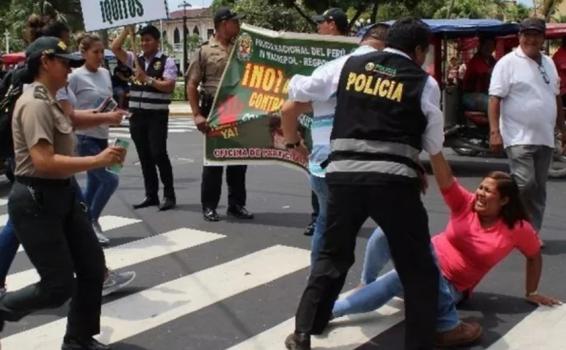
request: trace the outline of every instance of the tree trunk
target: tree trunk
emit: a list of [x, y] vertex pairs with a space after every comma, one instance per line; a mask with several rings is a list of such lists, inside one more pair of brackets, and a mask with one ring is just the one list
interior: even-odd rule
[[377, 21], [377, 14], [379, 5], [379, 1], [377, 0], [376, 0], [374, 5], [373, 8], [371, 16], [371, 23], [376, 23]]
[[298, 13], [304, 18], [308, 21], [307, 22], [311, 24], [316, 27], [316, 23], [311, 19], [311, 17], [306, 14], [300, 6], [298, 6], [294, 1], [292, 5]]

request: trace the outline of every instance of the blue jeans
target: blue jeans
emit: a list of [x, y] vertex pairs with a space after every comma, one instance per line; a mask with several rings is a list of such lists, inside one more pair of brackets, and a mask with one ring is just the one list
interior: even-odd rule
[[[339, 299], [335, 304], [333, 310], [333, 317], [340, 317], [348, 314], [369, 312], [381, 307], [394, 297], [402, 294], [403, 288], [396, 270], [394, 269], [377, 278], [380, 271], [391, 258], [387, 239], [382, 230], [378, 227], [367, 242], [362, 278], [362, 283], [366, 285], [345, 298]], [[460, 321], [455, 305], [462, 299], [462, 294], [448, 281], [440, 273], [439, 284], [438, 313], [436, 327], [437, 332], [447, 331], [457, 327]]]
[[[87, 184], [84, 193], [85, 201], [89, 208], [89, 215], [92, 221], [98, 221], [102, 211], [108, 202], [118, 186], [119, 180], [118, 176], [109, 172], [104, 168], [100, 168], [87, 171]], [[77, 135], [78, 141], [77, 149], [80, 156], [92, 156], [98, 154], [108, 147], [108, 140], [104, 139], [100, 139], [82, 135]]]
[[318, 215], [316, 218], [314, 232], [312, 237], [311, 252], [311, 265], [312, 267], [319, 254], [319, 252], [323, 245], [324, 237], [324, 232], [326, 228], [327, 210], [327, 205], [329, 193], [325, 178], [310, 175], [310, 182], [312, 190], [317, 197], [319, 205], [319, 210]]
[[19, 247], [19, 242], [16, 236], [13, 224], [11, 219], [9, 218], [6, 224], [0, 232], [0, 288], [5, 286], [6, 277]]

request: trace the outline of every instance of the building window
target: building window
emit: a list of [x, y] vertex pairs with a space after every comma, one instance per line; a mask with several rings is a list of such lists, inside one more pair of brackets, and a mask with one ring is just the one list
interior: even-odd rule
[[195, 26], [193, 30], [193, 35], [200, 36], [200, 34], [199, 30], [197, 26]]
[[164, 30], [162, 33], [162, 39], [166, 41], [168, 41], [167, 35], [167, 31]]
[[177, 28], [175, 28], [174, 33], [174, 38], [173, 40], [175, 44], [181, 43], [180, 42], [180, 36], [179, 29]]
[[207, 32], [207, 39], [210, 39], [214, 34], [214, 29], [208, 29]]

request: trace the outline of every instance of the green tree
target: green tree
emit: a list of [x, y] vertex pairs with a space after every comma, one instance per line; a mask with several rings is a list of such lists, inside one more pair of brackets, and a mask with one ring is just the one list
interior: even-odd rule
[[24, 48], [23, 33], [27, 18], [32, 14], [48, 15], [64, 22], [68, 24], [72, 31], [79, 31], [83, 29], [83, 22], [80, 4], [80, 0], [6, 0], [0, 2], [0, 10], [3, 15], [0, 19], [0, 33], [4, 33], [6, 30], [10, 33], [11, 41], [11, 51], [21, 50]]

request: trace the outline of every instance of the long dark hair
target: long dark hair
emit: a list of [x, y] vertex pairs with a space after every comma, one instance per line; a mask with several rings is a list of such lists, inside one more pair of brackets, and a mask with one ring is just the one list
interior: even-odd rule
[[520, 196], [519, 188], [516, 182], [510, 174], [500, 171], [492, 171], [484, 178], [490, 178], [496, 181], [497, 185], [497, 190], [502, 198], [507, 198], [508, 202], [501, 208], [500, 216], [505, 224], [511, 229], [513, 229], [516, 223], [522, 221], [530, 221], [530, 217]]

